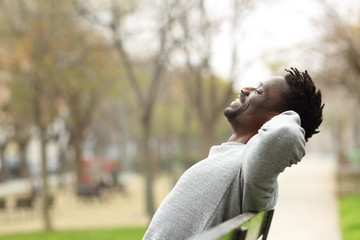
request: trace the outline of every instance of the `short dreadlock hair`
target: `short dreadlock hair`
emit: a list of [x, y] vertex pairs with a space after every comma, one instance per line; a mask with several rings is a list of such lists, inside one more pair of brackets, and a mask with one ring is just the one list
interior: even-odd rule
[[303, 72], [299, 72], [299, 70], [295, 68], [291, 68], [291, 70], [284, 69], [289, 73], [284, 77], [291, 90], [281, 94], [284, 100], [280, 105], [280, 111], [292, 110], [298, 113], [300, 117], [301, 121], [301, 126], [305, 131], [305, 138], [310, 138], [314, 134], [319, 133], [318, 128], [322, 122], [323, 119], [322, 114], [324, 104], [322, 104], [322, 100], [321, 91], [317, 90], [312, 80], [307, 71]]

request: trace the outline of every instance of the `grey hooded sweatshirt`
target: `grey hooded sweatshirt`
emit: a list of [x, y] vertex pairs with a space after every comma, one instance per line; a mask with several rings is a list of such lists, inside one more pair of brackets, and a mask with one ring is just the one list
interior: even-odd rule
[[299, 115], [292, 111], [286, 111], [274, 117], [263, 125], [256, 135], [251, 138], [246, 145], [236, 142], [228, 142], [212, 147], [207, 158], [195, 164], [182, 175], [173, 189], [164, 200], [153, 217], [143, 240], [170, 239], [174, 240], [187, 239], [242, 213], [250, 211], [261, 211], [273, 209], [277, 201], [278, 193], [277, 177], [286, 168], [300, 161], [305, 154], [305, 144], [304, 131], [301, 127]]

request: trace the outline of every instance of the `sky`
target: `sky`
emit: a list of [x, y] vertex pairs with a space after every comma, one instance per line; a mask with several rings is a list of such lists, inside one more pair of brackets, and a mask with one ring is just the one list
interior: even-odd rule
[[[234, 90], [238, 91], [242, 86], [257, 85], [258, 81], [263, 81], [274, 73], [268, 67], [268, 62], [275, 61], [284, 63], [282, 69], [296, 67], [300, 70], [308, 70], [310, 74], [316, 66], [315, 60], [304, 51], [305, 47], [319, 40], [322, 33], [320, 20], [324, 14], [324, 7], [322, 2], [327, 2], [341, 14], [346, 14], [347, 20], [351, 21], [351, 15], [349, 9], [353, 10], [355, 16], [359, 13], [360, 0], [249, 0], [256, 3], [250, 12], [240, 18], [236, 41], [239, 47], [238, 51], [239, 61], [236, 67], [238, 74]], [[153, 8], [144, 8], [147, 9], [131, 16], [127, 22], [131, 31], [135, 32], [138, 36], [125, 43], [126, 47], [132, 50], [134, 56], [143, 56], [158, 48], [157, 42], [153, 40], [153, 30], [157, 23], [151, 20], [153, 15]], [[224, 24], [222, 29], [218, 33], [213, 44], [213, 57], [211, 62], [216, 75], [229, 80], [231, 64], [231, 53], [232, 49], [231, 28], [229, 24]], [[207, 15], [215, 19], [229, 18], [232, 14], [232, 6], [233, 0], [205, 0]], [[145, 52], [143, 47], [144, 41], [147, 42]], [[283, 69], [278, 75], [283, 75], [286, 73]], [[101, 15], [105, 20], [109, 15]]]
[[[235, 86], [235, 90], [239, 90], [243, 85], [256, 85], [258, 81], [262, 81], [269, 77], [273, 73], [267, 66], [268, 59], [284, 61], [280, 56], [282, 52], [286, 49], [287, 56], [285, 68], [296, 67], [300, 70], [307, 69], [310, 73], [314, 63], [303, 55], [301, 49], [304, 45], [312, 43], [319, 39], [321, 32], [321, 23], [317, 22], [324, 13], [320, 0], [279, 0], [267, 1], [263, 0], [254, 8], [250, 14], [241, 21], [240, 32], [237, 37], [240, 47], [238, 52], [239, 60], [238, 68], [240, 73]], [[225, 26], [222, 32], [218, 36], [214, 46], [214, 53], [215, 57], [212, 63], [215, 69], [216, 73], [225, 78], [229, 76], [230, 68], [230, 49], [223, 46], [229, 45], [229, 33]], [[349, 7], [353, 9], [359, 9], [359, 2], [355, 0], [344, 0], [340, 1], [328, 0], [333, 7], [342, 14], [348, 14]], [[214, 1], [209, 6], [209, 11], [218, 16], [229, 12], [231, 8], [228, 4], [232, 1]]]

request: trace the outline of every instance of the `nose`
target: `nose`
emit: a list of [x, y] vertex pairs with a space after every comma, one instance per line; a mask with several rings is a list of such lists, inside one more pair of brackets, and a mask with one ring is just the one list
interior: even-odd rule
[[256, 88], [246, 87], [242, 89], [241, 88], [241, 93], [247, 96], [252, 92], [250, 91], [252, 91]]

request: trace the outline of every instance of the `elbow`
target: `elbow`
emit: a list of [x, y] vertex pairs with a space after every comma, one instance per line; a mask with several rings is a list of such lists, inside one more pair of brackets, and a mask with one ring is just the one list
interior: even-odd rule
[[282, 132], [284, 145], [286, 147], [283, 149], [293, 149], [294, 159], [296, 159], [301, 160], [301, 159], [305, 154], [305, 148], [306, 144], [305, 133], [304, 129], [299, 126], [295, 128], [293, 127], [287, 126], [283, 126]]
[[276, 204], [277, 200], [277, 192], [276, 190], [270, 191], [259, 191], [259, 189], [256, 190], [254, 189], [251, 190], [253, 191], [247, 192], [249, 194], [245, 194], [244, 204], [243, 208], [244, 212], [251, 211], [259, 212], [263, 211], [267, 211], [274, 208]]

